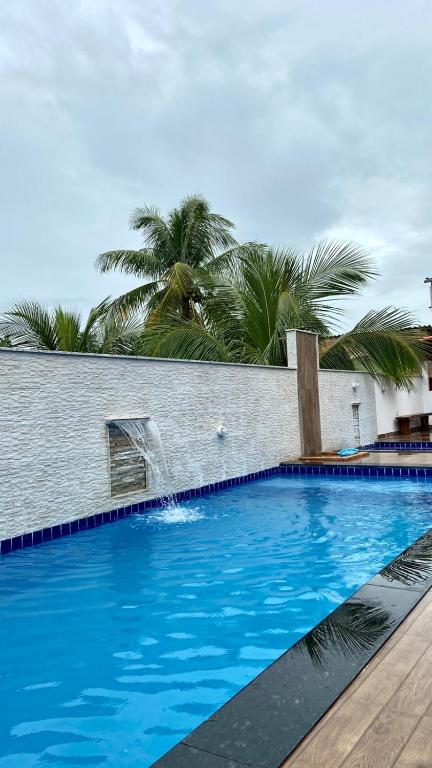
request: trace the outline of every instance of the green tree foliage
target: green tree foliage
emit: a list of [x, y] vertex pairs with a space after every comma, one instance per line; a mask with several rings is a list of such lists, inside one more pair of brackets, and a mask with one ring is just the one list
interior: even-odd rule
[[208, 298], [199, 321], [168, 311], [148, 320], [137, 347], [143, 355], [250, 363], [269, 365], [286, 365], [285, 329], [295, 328], [318, 332], [321, 342], [321, 367], [369, 371], [373, 376], [384, 375], [400, 386], [409, 386], [424, 357], [424, 346], [413, 326], [415, 322], [408, 312], [391, 307], [370, 312], [350, 331], [334, 338], [333, 334], [341, 315], [338, 300], [359, 293], [375, 275], [373, 264], [362, 248], [352, 243], [330, 241], [318, 243], [306, 256], [289, 250], [277, 251], [260, 247], [249, 247], [224, 269], [224, 279]]
[[60, 306], [50, 311], [35, 301], [21, 301], [5, 312], [0, 320], [0, 335], [6, 336], [11, 347], [24, 347], [41, 350], [77, 352], [89, 352], [119, 354], [133, 354], [138, 333], [141, 329], [141, 321], [136, 316], [120, 317], [111, 312], [109, 301], [106, 300], [91, 310], [85, 323], [81, 324], [81, 314], [67, 310]]
[[163, 313], [175, 311], [187, 320], [198, 320], [201, 306], [218, 281], [218, 275], [244, 247], [238, 245], [232, 234], [233, 223], [221, 215], [212, 212], [206, 199], [201, 196], [191, 196], [186, 198], [164, 219], [157, 208], [150, 206], [136, 209], [131, 218], [131, 228], [141, 233], [144, 246], [138, 250], [119, 250], [106, 252], [99, 256], [96, 263], [101, 272], [118, 269], [143, 281], [139, 286], [117, 298], [113, 304], [114, 308], [123, 312], [145, 308], [148, 313]]

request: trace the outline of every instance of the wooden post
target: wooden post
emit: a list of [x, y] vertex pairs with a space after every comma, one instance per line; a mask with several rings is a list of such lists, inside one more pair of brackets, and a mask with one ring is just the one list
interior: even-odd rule
[[287, 357], [288, 367], [297, 369], [297, 388], [299, 423], [302, 455], [307, 456], [319, 455], [322, 451], [322, 446], [320, 412], [318, 372], [319, 365], [318, 334], [299, 330], [288, 330], [286, 334], [287, 344]]

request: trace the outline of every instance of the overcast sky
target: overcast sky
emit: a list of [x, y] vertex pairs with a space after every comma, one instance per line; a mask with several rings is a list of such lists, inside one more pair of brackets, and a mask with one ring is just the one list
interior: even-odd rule
[[85, 310], [109, 294], [116, 295], [135, 283], [117, 274], [100, 276], [94, 269], [95, 256], [108, 249], [140, 246], [139, 235], [127, 230], [131, 209], [150, 202], [166, 211], [187, 194], [202, 192], [214, 209], [236, 222], [238, 239], [308, 247], [316, 238], [334, 236], [355, 239], [369, 248], [377, 259], [383, 277], [350, 307], [351, 322], [369, 309], [391, 304], [408, 307], [422, 321], [432, 320], [424, 277], [432, 273], [432, 144], [432, 2], [426, 0], [155, 0], [1, 0], [0, 9], [0, 151], [2, 175], [0, 213], [0, 307], [10, 305], [15, 299], [35, 297], [50, 305], [59, 302]]

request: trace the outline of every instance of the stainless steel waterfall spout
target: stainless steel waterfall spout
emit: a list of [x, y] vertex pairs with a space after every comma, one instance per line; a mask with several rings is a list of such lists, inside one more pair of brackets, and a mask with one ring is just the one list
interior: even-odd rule
[[150, 418], [150, 416], [145, 415], [143, 416], [132, 416], [128, 417], [128, 416], [117, 417], [113, 416], [105, 418], [105, 422], [107, 426], [114, 425], [119, 424], [117, 423], [132, 422], [130, 421], [137, 422], [148, 421]]

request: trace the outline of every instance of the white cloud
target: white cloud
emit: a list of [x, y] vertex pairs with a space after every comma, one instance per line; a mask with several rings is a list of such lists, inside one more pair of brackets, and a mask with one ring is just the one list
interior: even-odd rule
[[305, 246], [323, 234], [357, 238], [375, 254], [384, 276], [365, 297], [349, 306], [353, 320], [370, 307], [387, 303], [404, 304], [423, 320], [429, 320], [428, 297], [422, 280], [429, 271], [431, 243], [430, 204], [432, 102], [430, 95], [432, 5], [424, 0], [388, 3], [365, 0], [361, 3], [338, 0], [274, 0], [237, 3], [226, 0], [167, 0], [163, 3], [138, 0], [86, 0], [66, 6], [62, 0], [8, 0], [0, 6], [0, 107], [5, 118], [0, 127], [0, 151], [3, 182], [0, 194], [0, 251], [2, 263], [0, 305], [31, 294], [48, 302], [63, 301], [85, 308], [132, 283], [119, 275], [101, 276], [94, 271], [94, 258], [106, 248], [139, 245], [139, 239], [126, 228], [132, 207], [149, 202], [167, 210], [186, 194], [202, 191], [217, 209], [237, 222], [239, 238]]

